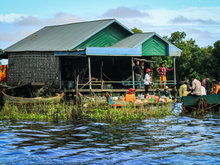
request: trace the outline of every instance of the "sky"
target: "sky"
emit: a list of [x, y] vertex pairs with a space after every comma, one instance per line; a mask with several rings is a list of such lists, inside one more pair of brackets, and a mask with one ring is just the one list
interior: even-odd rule
[[45, 26], [62, 24], [110, 18], [114, 18], [130, 29], [135, 27], [145, 32], [155, 32], [162, 36], [169, 36], [174, 32], [178, 31], [187, 33], [186, 39], [194, 39], [199, 46], [202, 47], [212, 46], [218, 40], [220, 40], [220, 0], [107, 0], [109, 1], [101, 0], [0, 0], [1, 7], [0, 12], [0, 48], [4, 49], [20, 40]]

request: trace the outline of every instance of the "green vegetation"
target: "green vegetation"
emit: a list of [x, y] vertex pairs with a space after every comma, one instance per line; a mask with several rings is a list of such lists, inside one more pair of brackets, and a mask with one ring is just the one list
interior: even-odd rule
[[[101, 106], [97, 104], [91, 103], [87, 103], [89, 106], [86, 108], [78, 107], [70, 103], [63, 102], [59, 104], [29, 105], [18, 106], [7, 103], [0, 109], [0, 120], [7, 119], [20, 120], [18, 119], [24, 120], [26, 119], [31, 120], [54, 121], [64, 120], [69, 121], [80, 118], [83, 118], [95, 120], [118, 121], [120, 122], [124, 121], [133, 120], [140, 120], [144, 119], [148, 117], [155, 117], [157, 118], [172, 114], [171, 110], [166, 106], [157, 106], [156, 108], [150, 107], [139, 107], [139, 108], [132, 106], [125, 108], [121, 108], [117, 109], [104, 105]], [[190, 79], [191, 76], [194, 75], [201, 80], [207, 75], [211, 78], [214, 78], [220, 81], [220, 40], [216, 41], [213, 46], [201, 47], [197, 45], [195, 40], [191, 39], [186, 39], [186, 33], [177, 31], [177, 32], [172, 33], [170, 37], [166, 36], [164, 38], [175, 45], [182, 50], [181, 56], [176, 58], [176, 62], [177, 80], [184, 79]], [[155, 62], [154, 67], [154, 71], [163, 61], [168, 68], [173, 67], [173, 61], [171, 57], [152, 57]], [[136, 27], [131, 30], [135, 33], [142, 33], [142, 30], [137, 29]], [[168, 73], [168, 79], [171, 79], [173, 75]], [[3, 51], [0, 49], [0, 53]], [[155, 73], [154, 76], [158, 76]]]
[[77, 113], [74, 111], [74, 106], [69, 104], [65, 104], [64, 102], [59, 104], [52, 104], [54, 103], [48, 104], [35, 104], [29, 105], [25, 104], [23, 105], [9, 104], [7, 101], [2, 108], [0, 112], [0, 120], [6, 119], [19, 120], [30, 120], [47, 121], [66, 120], [71, 120], [72, 118], [72, 114], [73, 114]]
[[[176, 62], [177, 80], [180, 80], [181, 78], [190, 79], [191, 76], [194, 75], [198, 78], [197, 79], [201, 80], [207, 75], [211, 78], [220, 79], [220, 64], [219, 66], [220, 60], [220, 40], [219, 40], [214, 43], [214, 47], [210, 46], [204, 47], [200, 47], [197, 45], [195, 40], [191, 39], [185, 40], [186, 36], [186, 33], [177, 31], [177, 32], [172, 33], [170, 37], [163, 37], [166, 39], [170, 42], [172, 43], [182, 50], [182, 52], [181, 56], [176, 58]], [[156, 61], [155, 66], [154, 64], [155, 70], [160, 64], [160, 63], [164, 62], [167, 67], [172, 67], [173, 63], [172, 58], [168, 57], [153, 57], [153, 61], [154, 59]], [[173, 74], [169, 74], [170, 78], [172, 78]]]
[[137, 107], [133, 106], [120, 108], [115, 108], [117, 107], [106, 109], [88, 109], [82, 112], [82, 116], [85, 118], [93, 119], [101, 121], [103, 120], [108, 121], [114, 121], [123, 122], [135, 120], [141, 120], [152, 117], [156, 118], [160, 118], [164, 116], [171, 115], [172, 115], [172, 111], [170, 107], [169, 106], [171, 105], [166, 105], [166, 106], [146, 107]]
[[65, 102], [58, 104], [44, 104], [36, 105], [38, 104], [32, 105], [18, 105], [10, 104], [6, 102], [2, 108], [0, 112], [0, 120], [26, 120], [49, 121], [69, 121], [77, 119], [88, 119], [100, 121], [113, 121], [122, 122], [134, 120], [141, 120], [150, 117], [160, 118], [161, 117], [172, 114], [171, 110], [170, 105], [163, 106], [147, 107], [136, 107], [132, 105], [130, 107], [118, 108], [113, 108], [105, 104], [100, 106], [99, 104], [92, 102], [86, 104], [90, 105], [83, 109], [82, 106], [78, 107], [77, 106], [67, 102]]
[[137, 28], [132, 28], [134, 29], [130, 29], [135, 33], [143, 33], [143, 31]]
[[[197, 77], [197, 79], [201, 80], [205, 78], [205, 76], [209, 76], [212, 79], [216, 79], [220, 81], [220, 64], [219, 66], [220, 60], [220, 40], [216, 41], [213, 46], [201, 47], [199, 47], [196, 43], [196, 41], [191, 38], [186, 40], [186, 33], [177, 31], [177, 32], [172, 33], [169, 38], [169, 36], [164, 36], [164, 38], [182, 50], [182, 52], [181, 56], [176, 58], [176, 64], [177, 80], [184, 79], [189, 79], [193, 75]], [[167, 67], [170, 68], [173, 66], [173, 61], [172, 57], [168, 57], [166, 56], [164, 57], [152, 57], [152, 58], [155, 62], [153, 68], [154, 66], [154, 70], [158, 67], [159, 67], [162, 62], [164, 62]], [[142, 29], [134, 28], [131, 30], [135, 33], [142, 33]], [[173, 74], [169, 74], [167, 75], [168, 79], [173, 79]], [[154, 74], [155, 78], [157, 79], [158, 74]]]

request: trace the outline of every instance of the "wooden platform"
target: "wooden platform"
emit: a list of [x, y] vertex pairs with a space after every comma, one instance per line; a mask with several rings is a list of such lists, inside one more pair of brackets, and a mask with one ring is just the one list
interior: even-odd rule
[[[83, 89], [79, 90], [79, 92], [84, 93], [94, 92], [95, 93], [102, 93], [106, 92], [113, 93], [124, 93], [128, 92], [129, 89]], [[145, 92], [145, 90], [143, 89], [136, 89], [136, 93]], [[72, 90], [66, 90], [69, 92], [75, 92], [75, 89], [70, 89]], [[156, 89], [149, 89], [149, 93], [150, 92], [156, 91]], [[160, 89], [160, 91], [162, 91], [165, 89]]]

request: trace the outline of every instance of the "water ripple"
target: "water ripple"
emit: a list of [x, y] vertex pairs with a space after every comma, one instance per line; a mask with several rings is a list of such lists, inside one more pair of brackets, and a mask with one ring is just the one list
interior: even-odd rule
[[[220, 161], [220, 117], [216, 115], [209, 115], [202, 119], [176, 115], [167, 117], [160, 119], [148, 119], [135, 123], [134, 122], [125, 124], [96, 123], [83, 121], [78, 121], [71, 123], [62, 122], [58, 123], [23, 121], [16, 122], [6, 121], [0, 121], [0, 164], [89, 164], [164, 164], [218, 164]], [[178, 105], [175, 105], [176, 111], [178, 112]]]

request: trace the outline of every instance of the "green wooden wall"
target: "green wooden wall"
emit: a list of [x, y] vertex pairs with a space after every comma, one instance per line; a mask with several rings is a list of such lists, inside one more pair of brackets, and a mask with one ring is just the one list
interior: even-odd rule
[[96, 34], [87, 40], [76, 47], [73, 49], [84, 49], [86, 47], [106, 47], [110, 46], [114, 44], [120, 40], [132, 34], [129, 33], [129, 32], [124, 29], [119, 25], [116, 23], [114, 23], [109, 26]]
[[168, 44], [166, 43], [158, 37], [156, 36], [154, 36], [152, 37], [142, 44], [142, 56], [167, 56], [168, 54]]

